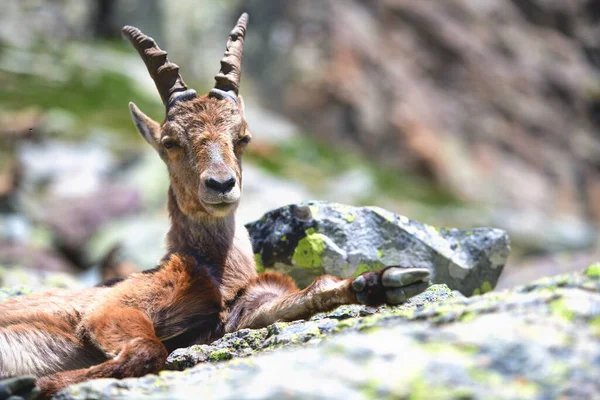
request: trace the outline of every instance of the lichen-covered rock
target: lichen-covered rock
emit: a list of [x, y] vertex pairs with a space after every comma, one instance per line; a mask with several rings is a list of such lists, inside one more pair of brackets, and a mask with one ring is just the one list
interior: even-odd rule
[[178, 349], [171, 353], [167, 361], [166, 369], [175, 370], [183, 370], [202, 362], [212, 362], [253, 355], [258, 352], [270, 351], [278, 348], [299, 345], [307, 343], [317, 343], [328, 334], [343, 330], [353, 325], [357, 318], [376, 314], [381, 315], [390, 315], [419, 307], [425, 304], [458, 297], [445, 285], [433, 285], [427, 291], [416, 296], [399, 306], [386, 306], [375, 308], [359, 305], [349, 305], [341, 306], [332, 312], [316, 314], [308, 321], [296, 321], [288, 323], [279, 322], [262, 329], [245, 329], [229, 334], [209, 345], [199, 345]]
[[[28, 291], [35, 290], [55, 288], [68, 288], [73, 289], [82, 287], [82, 283], [74, 276], [66, 273], [41, 271], [22, 267], [6, 268], [0, 264], [0, 288], [5, 288], [1, 290], [7, 290], [6, 288], [12, 288], [27, 287]], [[17, 289], [16, 293], [20, 292]]]
[[262, 219], [247, 225], [253, 244], [258, 268], [273, 269], [290, 275], [302, 286], [306, 286], [317, 276], [326, 273], [342, 277], [350, 277], [369, 271], [392, 265], [429, 268], [435, 283], [443, 283], [467, 296], [488, 292], [494, 288], [510, 253], [510, 244], [508, 234], [500, 229], [482, 228], [468, 230], [454, 229], [438, 229], [376, 207], [359, 207], [323, 202], [309, 202], [279, 208], [264, 215]]
[[495, 398], [504, 399], [594, 398], [600, 391], [600, 293], [600, 265], [593, 265], [582, 273], [547, 278], [516, 289], [467, 298], [455, 295], [444, 285], [436, 285], [402, 306], [375, 309], [359, 306], [346, 306], [306, 321], [275, 324], [261, 330], [245, 330], [228, 335], [209, 346], [199, 346], [174, 352], [169, 359], [169, 367], [176, 369], [191, 366], [198, 360], [203, 362], [184, 371], [164, 371], [157, 375], [121, 380], [103, 379], [72, 386], [57, 395], [56, 399], [123, 399], [134, 398], [163, 399], [213, 398], [218, 399], [340, 399], [401, 398], [422, 399], [454, 398], [467, 399]]
[[0, 288], [0, 302], [12, 297], [24, 295], [32, 293], [32, 291], [29, 287], [22, 285], [17, 285], [7, 288]]

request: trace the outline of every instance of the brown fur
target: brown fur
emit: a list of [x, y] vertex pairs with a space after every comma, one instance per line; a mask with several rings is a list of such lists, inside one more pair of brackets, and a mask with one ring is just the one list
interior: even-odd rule
[[[167, 253], [158, 267], [152, 270], [133, 274], [121, 281], [107, 286], [74, 291], [56, 290], [12, 299], [0, 304], [0, 377], [27, 374], [36, 374], [44, 397], [49, 397], [68, 385], [94, 378], [115, 377], [135, 377], [160, 371], [170, 350], [196, 343], [208, 343], [229, 332], [242, 328], [259, 328], [277, 321], [307, 318], [316, 313], [333, 309], [338, 305], [358, 302], [350, 279], [344, 280], [329, 276], [319, 277], [305, 290], [298, 290], [291, 278], [274, 273], [256, 274], [251, 243], [245, 228], [236, 222], [235, 215], [242, 183], [241, 158], [250, 136], [243, 114], [243, 100], [202, 96], [178, 102], [168, 107], [166, 119], [161, 125], [147, 117], [134, 105], [130, 105], [135, 126], [167, 165], [171, 181], [167, 199], [172, 226], [167, 236]], [[212, 190], [207, 183], [209, 178], [224, 179], [230, 177], [236, 181], [228, 190]], [[380, 272], [368, 274], [373, 292], [381, 292]], [[373, 303], [382, 302], [373, 296]]]

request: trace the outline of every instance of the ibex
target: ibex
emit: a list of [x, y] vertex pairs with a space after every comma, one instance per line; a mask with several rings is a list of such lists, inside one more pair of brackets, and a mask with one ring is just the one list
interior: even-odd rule
[[45, 398], [70, 385], [90, 379], [136, 377], [160, 371], [170, 351], [180, 347], [210, 342], [229, 332], [244, 328], [259, 328], [275, 322], [302, 319], [344, 304], [397, 304], [425, 290], [429, 284], [427, 269], [391, 267], [346, 279], [323, 275], [303, 290], [298, 289], [290, 277], [271, 272], [257, 274], [250, 240], [244, 226], [236, 222], [235, 213], [241, 196], [242, 178], [241, 159], [251, 135], [244, 117], [244, 103], [239, 91], [242, 56], [248, 16], [243, 14], [230, 34], [214, 88], [206, 95], [200, 96], [187, 87], [180, 75], [178, 66], [170, 62], [154, 40], [132, 26], [123, 27], [123, 33], [139, 53], [155, 83], [166, 109], [166, 118], [161, 125], [144, 114], [133, 103], [129, 104], [133, 122], [142, 136], [156, 151], [167, 167], [170, 177], [168, 199], [171, 227], [167, 235], [167, 252], [157, 268], [130, 275], [122, 280], [83, 290], [54, 290], [11, 299], [0, 304], [0, 378], [29, 374], [38, 377], [36, 383]]

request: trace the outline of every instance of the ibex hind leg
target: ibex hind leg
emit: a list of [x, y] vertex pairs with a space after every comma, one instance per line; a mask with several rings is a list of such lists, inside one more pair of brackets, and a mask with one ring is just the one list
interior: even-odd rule
[[430, 286], [428, 269], [420, 268], [389, 267], [382, 270], [365, 273], [356, 278], [342, 279], [327, 275], [316, 278], [312, 284], [301, 291], [289, 286], [289, 277], [271, 273], [261, 275], [247, 287], [245, 294], [237, 302], [232, 313], [233, 319], [228, 325], [228, 331], [243, 328], [260, 328], [277, 321], [287, 321], [310, 318], [313, 314], [332, 310], [341, 305], [350, 304], [363, 304], [373, 306], [385, 304], [399, 304], [424, 291]]
[[101, 352], [86, 348], [79, 340], [68, 333], [59, 330], [47, 331], [22, 325], [13, 325], [0, 329], [0, 378], [4, 378], [30, 374], [37, 376], [42, 376], [70, 369], [88, 367], [106, 359]]

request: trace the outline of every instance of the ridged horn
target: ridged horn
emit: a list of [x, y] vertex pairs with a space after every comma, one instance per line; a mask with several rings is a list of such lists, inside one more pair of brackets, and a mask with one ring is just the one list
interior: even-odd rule
[[221, 66], [219, 73], [215, 77], [216, 83], [210, 94], [219, 97], [227, 96], [232, 97], [231, 92], [235, 93], [235, 98], [239, 92], [239, 87], [241, 75], [241, 68], [242, 62], [244, 41], [249, 17], [247, 13], [243, 13], [238, 20], [236, 25], [229, 35], [226, 48], [224, 55], [220, 62]]
[[128, 39], [137, 51], [144, 62], [150, 75], [154, 81], [163, 102], [168, 109], [176, 101], [185, 100], [196, 97], [196, 93], [193, 89], [188, 89], [179, 72], [179, 67], [167, 59], [167, 52], [160, 49], [152, 38], [142, 33], [139, 29], [132, 26], [125, 26], [122, 30], [124, 37]]

